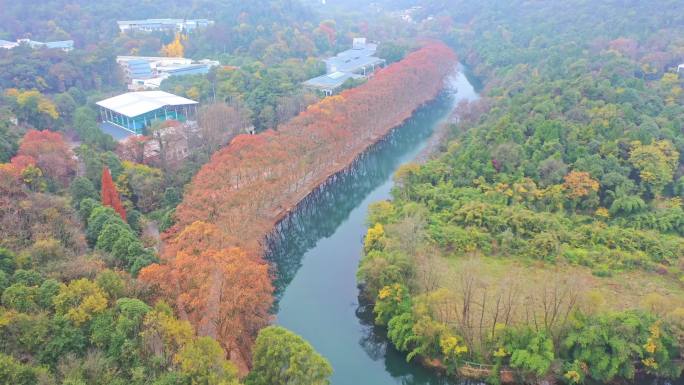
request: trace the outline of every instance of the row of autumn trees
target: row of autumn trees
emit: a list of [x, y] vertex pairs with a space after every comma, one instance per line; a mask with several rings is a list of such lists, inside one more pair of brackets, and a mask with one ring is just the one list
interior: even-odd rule
[[194, 178], [175, 214], [176, 224], [166, 234], [167, 241], [161, 256], [162, 262], [142, 270], [140, 278], [159, 287], [160, 294], [175, 304], [180, 314], [189, 319], [203, 333], [216, 337], [230, 351], [232, 360], [247, 357], [257, 332], [269, 323], [273, 289], [268, 265], [262, 258], [261, 242], [280, 218], [327, 178], [350, 164], [355, 157], [410, 116], [416, 108], [435, 97], [442, 88], [444, 78], [452, 69], [456, 61], [454, 53], [442, 43], [429, 43], [400, 62], [380, 71], [366, 84], [315, 104], [277, 131], [269, 131], [253, 136], [245, 135], [235, 138], [229, 146], [216, 153]]

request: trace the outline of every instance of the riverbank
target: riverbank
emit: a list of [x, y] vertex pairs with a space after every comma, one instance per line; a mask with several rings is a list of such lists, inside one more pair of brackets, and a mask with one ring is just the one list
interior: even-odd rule
[[[609, 48], [589, 49], [568, 44], [568, 36], [554, 35], [554, 41], [544, 48], [523, 43], [513, 56], [500, 55], [501, 40], [488, 34], [500, 21], [469, 31], [461, 40], [481, 53], [479, 62], [497, 70], [489, 80], [487, 98], [477, 106], [475, 118], [459, 122], [459, 137], [437, 160], [403, 169], [391, 201], [381, 201], [370, 208], [364, 256], [357, 276], [375, 302], [373, 320], [386, 327], [389, 340], [410, 357], [427, 357], [455, 368], [465, 360], [515, 369], [527, 383], [550, 377], [570, 384], [632, 382], [639, 372], [665, 379], [679, 379], [682, 371], [683, 334], [682, 311], [684, 307], [681, 258], [684, 253], [681, 224], [682, 209], [679, 191], [672, 188], [680, 182], [681, 148], [678, 141], [680, 108], [661, 87], [672, 75], [665, 67], [661, 81], [653, 82], [621, 69], [640, 68], [639, 59], [625, 57], [619, 70]], [[643, 154], [661, 155], [663, 179], [655, 194], [642, 159]], [[652, 119], [664, 123], [642, 137], [640, 123]], [[539, 36], [540, 30], [531, 31], [524, 21], [517, 27], [519, 35]], [[571, 63], [603, 71], [566, 71]], [[599, 84], [609, 84], [620, 93], [604, 93]], [[544, 53], [548, 51], [567, 61], [563, 66]], [[595, 121], [597, 111], [618, 111]], [[634, 95], [629, 101], [621, 95]]]
[[272, 253], [268, 257], [276, 267], [276, 281], [279, 299], [276, 310], [277, 323], [301, 335], [332, 363], [334, 373], [330, 381], [334, 385], [354, 385], [359, 384], [392, 385], [403, 383], [415, 385], [442, 385], [458, 383], [431, 371], [416, 362], [406, 362], [405, 356], [388, 344], [383, 330], [373, 324], [372, 311], [360, 306], [355, 274], [361, 253], [363, 235], [366, 230], [366, 216], [368, 205], [375, 201], [389, 199], [393, 183], [392, 176], [401, 165], [412, 162], [425, 147], [427, 140], [434, 131], [451, 113], [459, 101], [478, 98], [462, 71], [449, 78], [449, 86], [440, 97], [421, 108], [408, 120], [377, 145], [372, 147], [359, 158], [353, 169], [332, 181], [307, 204], [294, 211], [283, 224], [282, 236]]

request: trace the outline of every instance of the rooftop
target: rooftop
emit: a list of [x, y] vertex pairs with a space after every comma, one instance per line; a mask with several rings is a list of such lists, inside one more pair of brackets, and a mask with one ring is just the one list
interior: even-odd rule
[[116, 21], [120, 25], [128, 25], [135, 24], [142, 25], [159, 24], [166, 25], [189, 24], [208, 24], [213, 22], [212, 20], [204, 19], [182, 19], [164, 18], [159, 19], [148, 19], [132, 20], [128, 20]]
[[124, 116], [133, 117], [168, 106], [194, 105], [199, 103], [198, 102], [162, 91], [143, 91], [139, 92], [131, 92], [119, 95], [96, 103], [99, 106], [108, 109]]
[[336, 57], [342, 57], [365, 56], [371, 56], [375, 54], [377, 50], [377, 44], [369, 43], [362, 44], [357, 44], [354, 48], [347, 50], [341, 52], [336, 55]]
[[0, 40], [0, 48], [5, 48], [10, 49], [16, 47], [21, 44], [26, 44], [32, 48], [39, 48], [44, 47], [52, 49], [61, 49], [65, 51], [73, 50], [74, 46], [74, 41], [72, 40], [45, 42], [36, 41], [29, 39], [19, 39], [15, 42], [12, 42], [4, 40]]
[[[324, 60], [331, 71], [348, 72], [353, 72], [362, 68], [384, 63], [383, 59], [373, 56], [368, 56], [361, 54], [346, 54], [346, 50], [344, 55], [339, 54], [337, 56]], [[349, 50], [353, 52], [357, 50]]]
[[361, 78], [364, 76], [349, 73], [337, 72], [332, 73], [324, 75], [314, 78], [310, 79], [303, 83], [306, 86], [324, 89], [333, 89], [337, 88], [341, 86], [349, 79], [354, 79]]
[[68, 40], [64, 41], [58, 41], [41, 43], [43, 44], [48, 48], [70, 49], [74, 48], [74, 41], [72, 40]]

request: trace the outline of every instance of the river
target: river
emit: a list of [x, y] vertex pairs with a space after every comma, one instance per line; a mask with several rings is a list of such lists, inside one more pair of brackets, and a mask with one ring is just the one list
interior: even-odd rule
[[383, 331], [374, 326], [369, 308], [359, 305], [356, 271], [362, 251], [362, 239], [367, 229], [365, 221], [368, 205], [373, 202], [388, 199], [393, 185], [392, 176], [399, 166], [416, 158], [437, 126], [447, 118], [459, 101], [476, 99], [478, 95], [464, 73], [459, 71], [449, 78], [448, 87], [439, 98], [417, 111], [413, 117], [366, 153], [352, 166], [352, 171], [338, 178], [319, 192], [309, 205], [300, 209], [285, 224], [282, 238], [268, 257], [277, 267], [275, 284], [277, 289], [277, 323], [304, 337], [315, 349], [329, 360], [333, 368], [332, 385], [373, 385], [408, 384], [423, 385], [450, 384], [451, 382], [414, 363], [406, 363], [404, 355], [398, 352], [387, 343]]

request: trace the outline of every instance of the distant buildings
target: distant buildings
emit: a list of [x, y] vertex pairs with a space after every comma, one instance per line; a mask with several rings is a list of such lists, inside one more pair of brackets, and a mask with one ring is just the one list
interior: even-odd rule
[[389, 15], [399, 18], [404, 21], [411, 24], [416, 24], [415, 15], [423, 10], [423, 6], [415, 6], [402, 10], [393, 12]]
[[11, 49], [19, 45], [18, 43], [5, 40], [0, 40], [0, 49]]
[[365, 75], [374, 71], [376, 67], [384, 66], [386, 60], [373, 56], [377, 49], [377, 44], [367, 43], [366, 38], [355, 38], [353, 41], [353, 48], [339, 53], [334, 57], [323, 60], [326, 64], [326, 70], [328, 74], [337, 72], [350, 73]]
[[19, 39], [15, 42], [12, 42], [4, 40], [0, 40], [0, 49], [12, 49], [20, 45], [24, 44], [34, 49], [41, 48], [55, 49], [59, 49], [66, 52], [70, 51], [74, 49], [74, 40], [59, 41], [47, 42], [42, 42], [36, 41], [29, 39]]
[[117, 61], [124, 71], [129, 90], [135, 91], [142, 90], [158, 89], [162, 81], [173, 76], [179, 76], [199, 74], [206, 74], [214, 66], [218, 66], [220, 62], [204, 59], [194, 63], [191, 59], [181, 58], [157, 57], [125, 56], [118, 56]]
[[377, 44], [367, 42], [366, 38], [354, 38], [352, 49], [341, 52], [335, 56], [324, 60], [326, 67], [326, 74], [306, 81], [302, 84], [308, 88], [320, 91], [327, 95], [331, 95], [343, 85], [348, 79], [358, 79], [366, 77], [373, 73], [378, 68], [386, 66], [386, 60], [374, 56], [377, 50]]
[[[102, 123], [102, 130], [120, 140], [132, 134], [141, 135], [144, 129], [157, 121], [174, 120], [184, 122], [191, 120], [196, 120], [198, 102], [162, 91], [145, 91], [141, 92], [130, 92], [97, 102]], [[116, 128], [126, 130], [123, 133]]]
[[681, 75], [682, 74], [684, 74], [684, 64], [681, 64], [678, 66], [677, 73]]
[[214, 24], [214, 20], [200, 19], [191, 20], [187, 19], [170, 19], [151, 19], [137, 20], [117, 21], [120, 31], [124, 33], [131, 31], [142, 31], [146, 32], [167, 31], [190, 32], [197, 29], [205, 28]]

